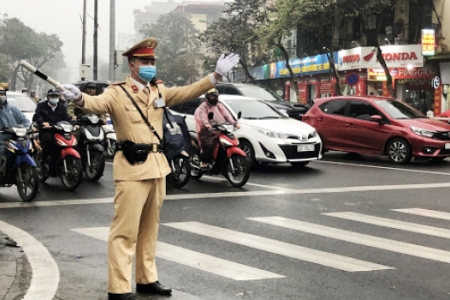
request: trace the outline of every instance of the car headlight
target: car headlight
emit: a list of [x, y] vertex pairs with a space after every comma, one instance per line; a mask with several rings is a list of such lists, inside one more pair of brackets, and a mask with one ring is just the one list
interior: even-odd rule
[[410, 129], [416, 134], [424, 137], [433, 138], [437, 132], [429, 130], [420, 128], [414, 126], [410, 126]]
[[308, 139], [310, 139], [318, 136], [318, 134], [317, 130], [315, 130], [308, 135]]
[[281, 139], [287, 139], [289, 135], [285, 133], [283, 133], [271, 131], [266, 130], [257, 128], [257, 130], [266, 135], [272, 138]]

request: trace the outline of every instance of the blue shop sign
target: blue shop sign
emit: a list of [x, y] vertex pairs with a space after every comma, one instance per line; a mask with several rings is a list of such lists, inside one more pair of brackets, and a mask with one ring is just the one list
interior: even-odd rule
[[[290, 61], [290, 64], [295, 75], [298, 76], [318, 74], [322, 73], [326, 73], [330, 71], [330, 64], [326, 54], [303, 58], [298, 58]], [[270, 78], [282, 78], [289, 77], [290, 74], [285, 61], [281, 61], [279, 62], [270, 64]]]

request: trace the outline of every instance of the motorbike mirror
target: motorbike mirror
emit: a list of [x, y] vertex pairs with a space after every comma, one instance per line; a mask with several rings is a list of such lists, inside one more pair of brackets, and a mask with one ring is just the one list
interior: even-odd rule
[[241, 119], [242, 115], [242, 113], [240, 110], [237, 115], [238, 120]]
[[211, 120], [213, 119], [214, 115], [214, 113], [213, 112], [209, 112], [208, 115], [208, 119]]

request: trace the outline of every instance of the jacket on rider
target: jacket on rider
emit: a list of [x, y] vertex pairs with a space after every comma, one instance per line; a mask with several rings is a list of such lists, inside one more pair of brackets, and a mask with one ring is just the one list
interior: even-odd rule
[[[33, 121], [35, 121], [38, 125], [42, 126], [42, 123], [47, 122], [51, 124], [55, 124], [60, 121], [66, 121], [71, 122], [71, 119], [67, 113], [66, 107], [61, 102], [57, 103], [56, 107], [51, 107], [51, 106], [48, 100], [39, 103], [36, 108], [35, 114], [33, 117]], [[41, 111], [46, 111], [48, 114], [44, 116], [40, 115]]]

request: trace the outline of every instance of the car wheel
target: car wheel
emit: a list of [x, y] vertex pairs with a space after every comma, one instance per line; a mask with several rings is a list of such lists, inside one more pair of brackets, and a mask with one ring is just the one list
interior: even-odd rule
[[250, 142], [249, 142], [246, 140], [242, 140], [239, 144], [240, 149], [244, 151], [245, 152], [251, 168], [253, 168], [255, 167], [257, 163], [255, 157], [255, 152], [253, 147]]
[[405, 164], [411, 161], [412, 157], [412, 153], [411, 148], [408, 142], [405, 140], [401, 138], [395, 138], [389, 142], [386, 149], [387, 155], [390, 161], [397, 164]]

